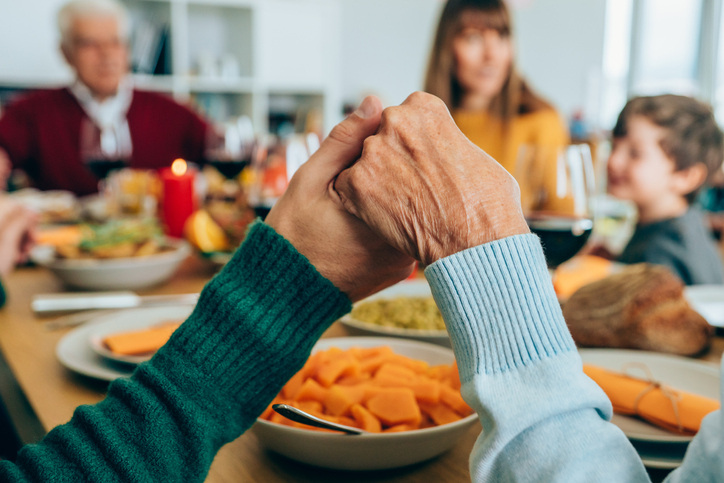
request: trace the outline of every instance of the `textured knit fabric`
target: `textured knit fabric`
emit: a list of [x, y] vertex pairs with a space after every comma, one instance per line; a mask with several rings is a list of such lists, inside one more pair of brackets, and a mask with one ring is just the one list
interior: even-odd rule
[[285, 383], [306, 361], [313, 345], [331, 323], [352, 308], [349, 299], [316, 271], [313, 266], [288, 243], [265, 224], [257, 223], [251, 229], [245, 242], [227, 265], [204, 289], [194, 312], [150, 362], [141, 364], [130, 379], [119, 379], [111, 384], [106, 399], [96, 405], [78, 407], [70, 423], [54, 428], [39, 444], [25, 446], [19, 453], [17, 463], [0, 462], [0, 481], [100, 481], [188, 482], [203, 481], [218, 449], [247, 430]]
[[[649, 481], [641, 461], [623, 433], [608, 421], [612, 413], [611, 404], [599, 387], [582, 372], [580, 358], [568, 331], [552, 286], [539, 241], [533, 234], [508, 238], [458, 253], [430, 265], [425, 272], [449, 331], [460, 371], [463, 396], [479, 415], [484, 429], [471, 454], [470, 465], [472, 481], [517, 482], [604, 482]], [[702, 429], [691, 444], [683, 465], [669, 476], [669, 480], [698, 482], [721, 481], [724, 477], [724, 430], [718, 410], [705, 419]]]
[[490, 155], [515, 176], [515, 167], [519, 152], [519, 148], [524, 145], [564, 146], [569, 140], [565, 124], [557, 112], [551, 109], [544, 109], [536, 112], [520, 115], [514, 118], [505, 126], [501, 120], [485, 112], [474, 112], [458, 110], [453, 113], [453, 117], [458, 127], [471, 141]]
[[[0, 147], [8, 153], [14, 168], [19, 168], [26, 172], [36, 187], [43, 190], [56, 189], [69, 190], [78, 195], [86, 195], [97, 191], [98, 179], [83, 164], [80, 151], [80, 136], [82, 120], [87, 117], [78, 102], [67, 88], [33, 93], [9, 105], [0, 118]], [[169, 165], [176, 157], [198, 162], [202, 159], [206, 130], [206, 123], [189, 109], [161, 94], [134, 90], [132, 103], [127, 114], [133, 148], [130, 167], [142, 169], [155, 169]]]
[[696, 208], [690, 208], [683, 216], [637, 226], [632, 237], [617, 260], [623, 263], [630, 264], [644, 262], [666, 266], [682, 279], [686, 285], [703, 284], [724, 284], [724, 266], [713, 238], [707, 229], [703, 214]]

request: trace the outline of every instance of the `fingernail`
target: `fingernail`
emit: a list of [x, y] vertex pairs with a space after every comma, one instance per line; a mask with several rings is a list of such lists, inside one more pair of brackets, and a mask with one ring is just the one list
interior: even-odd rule
[[369, 96], [366, 97], [355, 111], [355, 114], [361, 118], [366, 119], [373, 116], [375, 112], [374, 104]]

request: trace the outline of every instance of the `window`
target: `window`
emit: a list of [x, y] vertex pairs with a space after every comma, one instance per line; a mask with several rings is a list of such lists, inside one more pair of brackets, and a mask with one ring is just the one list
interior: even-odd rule
[[604, 74], [603, 109], [601, 115], [601, 126], [612, 126], [626, 99], [638, 95], [652, 95], [671, 93], [692, 96], [712, 104], [720, 122], [724, 125], [724, 38], [722, 34], [722, 0], [607, 0], [607, 9], [604, 48]]
[[653, 95], [666, 92], [694, 96], [700, 95], [700, 86], [698, 73], [699, 39], [701, 28], [702, 0], [639, 0], [634, 3], [633, 17], [634, 25], [631, 47], [631, 58], [629, 90], [632, 95]]

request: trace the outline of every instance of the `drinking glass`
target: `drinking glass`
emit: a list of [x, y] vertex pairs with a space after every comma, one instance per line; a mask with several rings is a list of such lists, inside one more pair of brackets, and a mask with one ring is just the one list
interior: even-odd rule
[[521, 192], [521, 205], [531, 231], [540, 237], [543, 247], [548, 267], [552, 270], [578, 253], [589, 239], [593, 226], [593, 214], [592, 203], [595, 190], [594, 173], [590, 147], [586, 144], [574, 144], [561, 147], [534, 145], [524, 145], [519, 150], [515, 173]]
[[208, 133], [205, 151], [206, 162], [215, 168], [228, 180], [235, 180], [246, 167], [250, 165], [256, 150], [256, 141], [250, 119], [243, 115], [238, 120], [212, 126]]
[[109, 127], [102, 131], [98, 126], [89, 119], [84, 118], [81, 125], [80, 150], [82, 160], [88, 168], [99, 180], [99, 192], [103, 193], [104, 181], [112, 171], [122, 169], [128, 165], [132, 152], [132, 145], [129, 132], [121, 126]]

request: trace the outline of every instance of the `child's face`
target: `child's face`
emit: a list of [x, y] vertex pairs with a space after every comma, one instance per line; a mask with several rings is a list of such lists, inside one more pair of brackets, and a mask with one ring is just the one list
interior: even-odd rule
[[641, 116], [632, 116], [628, 123], [626, 136], [614, 139], [612, 149], [607, 168], [608, 180], [608, 192], [617, 198], [630, 200], [639, 206], [647, 206], [652, 203], [670, 196], [675, 192], [673, 184], [675, 180], [675, 165], [673, 160], [668, 157], [659, 144], [666, 133], [665, 129], [658, 126]]

